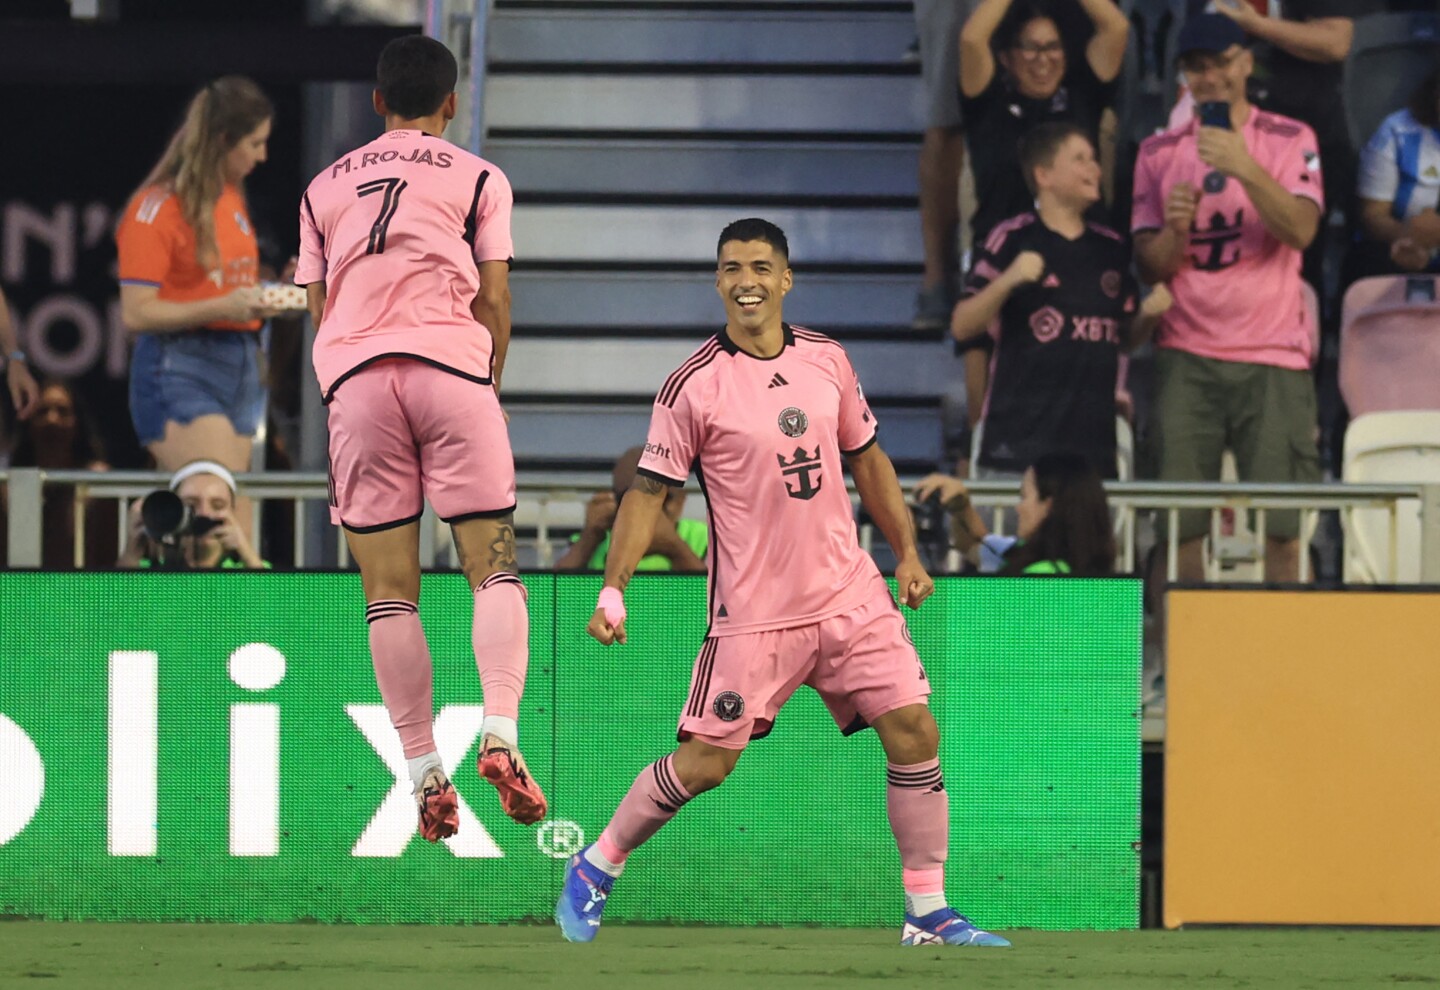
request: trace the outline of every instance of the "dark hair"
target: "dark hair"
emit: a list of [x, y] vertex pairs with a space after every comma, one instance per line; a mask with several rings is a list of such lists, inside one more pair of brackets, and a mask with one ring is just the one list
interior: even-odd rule
[[[75, 418], [75, 427], [69, 454], [74, 469], [84, 469], [93, 463], [107, 460], [105, 449], [98, 430], [76, 388], [68, 380], [48, 378], [39, 384], [40, 395], [52, 388], [61, 388], [69, 395]], [[34, 467], [39, 465], [37, 448], [30, 420], [17, 423], [16, 435], [10, 457], [11, 465], [17, 467]]]
[[1083, 128], [1072, 122], [1057, 121], [1042, 123], [1032, 128], [1021, 137], [1018, 148], [1019, 163], [1025, 183], [1032, 196], [1038, 195], [1038, 186], [1035, 176], [1035, 170], [1040, 167], [1051, 167], [1062, 145], [1072, 137], [1078, 136], [1090, 141], [1090, 137]]
[[731, 223], [722, 230], [717, 243], [717, 260], [725, 244], [732, 241], [762, 241], [771, 245], [788, 263], [789, 259], [789, 249], [786, 235], [777, 225], [760, 218], [745, 218]]
[[1050, 5], [1039, 0], [1014, 4], [1003, 18], [993, 37], [993, 50], [1003, 51], [1015, 48], [1019, 45], [1020, 36], [1031, 21], [1039, 19], [1051, 20], [1055, 24], [1058, 32], [1061, 27], [1059, 18]]
[[1020, 574], [1031, 565], [1041, 562], [1063, 562], [1069, 566], [1071, 575], [1098, 576], [1114, 573], [1115, 544], [1105, 492], [1099, 474], [1085, 457], [1076, 453], [1058, 452], [1041, 456], [1031, 466], [1039, 498], [1051, 501], [1049, 511], [1036, 532], [1009, 554], [1002, 574]]
[[1432, 128], [1440, 127], [1440, 87], [1440, 67], [1431, 72], [1413, 93], [1408, 104], [1411, 114], [1419, 124]]
[[422, 118], [437, 112], [449, 94], [454, 91], [458, 77], [458, 66], [452, 53], [441, 42], [423, 35], [411, 35], [394, 39], [385, 46], [380, 55], [377, 68], [377, 85], [389, 113], [406, 120]]

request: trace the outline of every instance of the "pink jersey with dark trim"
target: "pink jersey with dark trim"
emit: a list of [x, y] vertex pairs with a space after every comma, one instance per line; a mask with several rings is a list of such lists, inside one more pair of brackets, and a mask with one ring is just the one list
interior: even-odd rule
[[[1194, 119], [1142, 141], [1135, 173], [1132, 232], [1161, 229], [1165, 203], [1174, 185], [1186, 182], [1203, 191], [1181, 269], [1169, 283], [1175, 305], [1162, 317], [1155, 344], [1214, 359], [1248, 362], [1304, 371], [1311, 365], [1313, 329], [1301, 288], [1302, 253], [1271, 236], [1240, 182], [1216, 174], [1200, 160], [1197, 149], [1198, 122]], [[1323, 212], [1323, 182], [1317, 142], [1312, 129], [1301, 122], [1256, 109], [1241, 129], [1250, 155], [1290, 193], [1312, 200]]]
[[783, 350], [771, 359], [760, 359], [738, 348], [723, 330], [704, 344], [666, 380], [655, 401], [640, 472], [679, 485], [694, 469], [707, 499], [710, 518], [710, 636], [720, 636], [805, 625], [856, 607], [872, 597], [880, 574], [871, 557], [860, 550], [842, 457], [860, 452], [875, 441], [877, 425], [846, 352], [838, 342], [813, 331], [787, 325]]
[[477, 380], [489, 382], [493, 344], [489, 333], [470, 310], [480, 285], [477, 263], [512, 258], [511, 220], [513, 193], [505, 174], [496, 166], [448, 142], [416, 130], [393, 130], [337, 160], [311, 180], [300, 205], [300, 252], [295, 284], [325, 283], [328, 300], [312, 354], [318, 379], [326, 397], [347, 374], [384, 355], [402, 355], [420, 359]]

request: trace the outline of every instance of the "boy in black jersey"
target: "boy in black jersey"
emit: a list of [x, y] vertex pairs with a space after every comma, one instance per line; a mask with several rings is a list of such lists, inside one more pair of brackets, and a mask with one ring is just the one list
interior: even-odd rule
[[962, 342], [987, 330], [995, 339], [996, 349], [986, 398], [979, 466], [989, 471], [1018, 474], [1042, 453], [1065, 448], [1085, 454], [1104, 478], [1116, 477], [1115, 396], [1120, 350], [1134, 348], [1146, 339], [1171, 300], [1161, 286], [1137, 308], [1137, 288], [1130, 271], [1130, 249], [1121, 234], [1085, 219], [1085, 210], [1099, 199], [1101, 171], [1089, 138], [1075, 124], [1051, 123], [1034, 128], [1021, 142], [1021, 164], [1038, 206], [995, 226], [977, 256], [952, 317], [952, 335]]

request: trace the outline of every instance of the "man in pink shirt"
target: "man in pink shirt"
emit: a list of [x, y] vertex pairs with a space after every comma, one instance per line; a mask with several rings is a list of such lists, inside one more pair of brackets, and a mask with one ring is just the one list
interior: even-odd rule
[[[1177, 47], [1181, 69], [1198, 108], [1195, 117], [1142, 143], [1136, 167], [1132, 231], [1142, 281], [1168, 283], [1174, 303], [1156, 333], [1158, 471], [1163, 480], [1218, 480], [1225, 447], [1232, 449], [1242, 480], [1304, 483], [1319, 480], [1314, 387], [1310, 373], [1313, 327], [1302, 296], [1301, 253], [1316, 235], [1323, 206], [1321, 165], [1314, 133], [1303, 123], [1253, 108], [1246, 98], [1246, 82], [1255, 65], [1244, 33], [1229, 17], [1203, 13], [1184, 24]], [[1297, 513], [1270, 513], [1267, 520], [1266, 580], [1295, 580], [1299, 549]], [[1208, 514], [1199, 510], [1180, 514], [1181, 580], [1204, 581], [1201, 538], [1208, 529]]]
[[587, 942], [596, 937], [606, 899], [629, 854], [675, 815], [684, 803], [725, 780], [750, 740], [768, 735], [783, 704], [802, 683], [816, 690], [846, 735], [873, 726], [888, 757], [887, 809], [901, 854], [906, 905], [902, 944], [1009, 945], [1003, 938], [981, 931], [947, 905], [942, 885], [948, 838], [948, 803], [938, 759], [938, 730], [926, 704], [930, 686], [898, 609], [872, 559], [860, 549], [844, 472], [848, 465], [863, 502], [897, 554], [896, 578], [904, 602], [916, 609], [934, 588], [918, 556], [910, 516], [890, 461], [876, 442], [876, 424], [843, 346], [821, 334], [784, 323], [781, 301], [792, 285], [787, 241], [778, 226], [750, 218], [729, 225], [719, 237], [716, 287], [725, 303], [728, 322], [669, 377], [658, 393], [637, 477], [617, 513], [602, 593], [587, 631], [603, 644], [625, 643], [623, 592], [649, 543], [667, 491], [695, 472], [708, 501], [712, 525], [709, 564], [709, 630], [696, 662], [688, 700], [678, 727], [679, 749], [642, 771], [599, 839], [571, 859], [555, 915], [566, 939]]
[[455, 113], [456, 61], [443, 44], [420, 35], [388, 43], [380, 56], [374, 104], [386, 125], [382, 136], [338, 159], [310, 182], [300, 208], [301, 253], [294, 281], [306, 287], [317, 334], [312, 358], [328, 410], [332, 520], [342, 526], [362, 577], [371, 652], [380, 690], [409, 762], [423, 836], [432, 842], [456, 833], [459, 801], [433, 741], [432, 663], [419, 616], [419, 523], [425, 497], [452, 527], [461, 563], [474, 594], [473, 644], [486, 704], [478, 771], [497, 788], [506, 814], [527, 825], [544, 817], [547, 801], [520, 758], [516, 720], [529, 657], [525, 590], [517, 575], [513, 527], [515, 492], [513, 461], [498, 394], [510, 332], [511, 188], [500, 169], [440, 138]]

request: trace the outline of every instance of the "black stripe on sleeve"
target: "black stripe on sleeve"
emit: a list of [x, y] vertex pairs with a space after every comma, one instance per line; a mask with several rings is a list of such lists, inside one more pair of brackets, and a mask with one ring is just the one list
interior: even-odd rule
[[478, 222], [476, 216], [479, 200], [490, 173], [488, 169], [482, 171], [478, 178], [470, 207], [467, 213], [462, 237], [471, 248], [473, 252], [477, 235]]
[[863, 453], [878, 442], [878, 429], [866, 443], [858, 448], [851, 450], [842, 450], [841, 452], [844, 456], [849, 457], [857, 456]]

